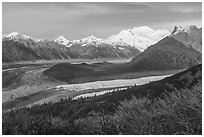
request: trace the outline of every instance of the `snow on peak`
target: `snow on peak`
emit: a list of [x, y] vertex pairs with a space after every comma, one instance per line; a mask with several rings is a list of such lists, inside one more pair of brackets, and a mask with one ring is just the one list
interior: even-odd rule
[[80, 43], [80, 40], [72, 40], [72, 43]]
[[21, 34], [17, 32], [12, 32], [6, 35], [4, 35], [4, 38], [12, 39], [17, 40], [21, 39], [19, 40], [26, 39], [24, 40], [28, 39], [31, 39], [31, 37], [26, 35]]
[[68, 45], [69, 41], [70, 40], [67, 40], [64, 36], [60, 36], [54, 40], [56, 43], [64, 45]]
[[92, 35], [90, 36], [89, 36], [83, 39], [81, 39], [81, 42], [84, 43], [89, 44], [94, 43], [98, 43], [102, 42], [102, 39], [96, 38], [96, 37]]
[[181, 31], [182, 31], [182, 27], [178, 25], [177, 24], [174, 28], [174, 29], [171, 34], [175, 34]]
[[8, 36], [5, 37], [15, 37], [20, 34], [17, 32], [12, 32], [6, 35]]
[[2, 38], [3, 40], [6, 36], [6, 34], [2, 34]]
[[78, 44], [82, 46], [83, 48], [83, 46], [94, 45], [96, 46], [104, 42], [102, 41], [104, 40], [94, 37], [96, 36], [91, 35], [89, 36], [79, 40], [74, 40], [70, 41], [69, 45], [70, 47], [75, 44], [77, 44], [78, 46]]
[[196, 31], [198, 31], [198, 30], [197, 26], [193, 25], [189, 25], [191, 26], [187, 26], [182, 30], [187, 33], [192, 33]]
[[171, 34], [173, 35], [177, 35], [176, 34], [181, 32], [182, 34], [184, 32], [189, 34], [190, 35], [196, 35], [194, 34], [198, 33], [199, 29], [198, 27], [194, 25], [189, 25], [191, 26], [185, 26], [187, 27], [183, 28], [180, 26], [175, 26], [174, 29]]
[[194, 25], [189, 25], [191, 26], [187, 26], [184, 28], [176, 26], [175, 27], [173, 31], [171, 36], [174, 36], [172, 37], [179, 35], [181, 34], [179, 33], [186, 33], [194, 39], [196, 39], [198, 37], [199, 33], [199, 31], [200, 31], [198, 27]]
[[142, 26], [140, 27], [136, 27], [132, 29], [130, 29], [122, 30], [119, 34], [115, 35], [113, 35], [109, 37], [105, 40], [104, 41], [109, 44], [120, 43], [126, 43], [124, 44], [129, 45], [137, 48], [138, 50], [143, 51], [150, 46], [156, 43], [160, 40], [169, 35], [170, 35], [170, 32], [166, 30], [154, 30], [150, 28], [147, 26]]
[[36, 42], [44, 41], [44, 39], [40, 39], [34, 38], [36, 39], [32, 39]]
[[171, 34], [170, 37], [172, 37], [177, 40], [181, 42], [188, 47], [191, 47], [200, 52], [202, 52], [202, 30], [198, 28], [198, 27], [194, 25], [189, 25], [191, 26], [186, 26], [185, 28], [181, 29], [175, 33]]

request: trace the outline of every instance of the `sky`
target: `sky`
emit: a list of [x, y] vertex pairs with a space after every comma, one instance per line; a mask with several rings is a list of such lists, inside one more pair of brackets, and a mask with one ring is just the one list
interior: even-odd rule
[[38, 2], [34, 3], [28, 2], [3, 2], [2, 7], [2, 33], [7, 34], [11, 32], [18, 32], [39, 39], [47, 39], [52, 40], [56, 38], [61, 35], [65, 36], [68, 40], [79, 39], [84, 38], [91, 35], [104, 39], [110, 36], [119, 32], [124, 29], [130, 29], [135, 27], [144, 26], [148, 26], [153, 29], [166, 29], [171, 32], [175, 25], [179, 25], [183, 27], [190, 25], [202, 26], [202, 3], [200, 2], [191, 3], [187, 2], [174, 3], [166, 2], [165, 3], [159, 2], [149, 3], [145, 2], [143, 3], [135, 2], [129, 3], [125, 2], [115, 3], [104, 3], [100, 2], [92, 3], [84, 3], [80, 2], [76, 3], [66, 2], [60, 2], [56, 3], [52, 2], [46, 3]]

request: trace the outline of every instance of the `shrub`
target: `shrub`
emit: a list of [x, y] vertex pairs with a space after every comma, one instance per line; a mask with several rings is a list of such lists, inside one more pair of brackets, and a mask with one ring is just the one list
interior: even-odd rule
[[202, 104], [201, 85], [196, 85], [192, 90], [186, 89], [179, 91], [175, 90], [174, 92], [170, 93], [165, 93], [161, 98], [151, 101], [146, 98], [139, 99], [134, 97], [129, 101], [122, 102], [121, 105], [116, 113], [118, 115], [123, 135], [124, 134], [181, 134], [202, 134]]
[[75, 125], [78, 130], [78, 133], [81, 134], [98, 134], [105, 135], [110, 134], [108, 135], [115, 134], [113, 135], [119, 134], [118, 128], [119, 124], [118, 122], [118, 118], [111, 115], [103, 115], [103, 113], [98, 113], [92, 112], [92, 116], [89, 116], [85, 118], [82, 118], [75, 120]]

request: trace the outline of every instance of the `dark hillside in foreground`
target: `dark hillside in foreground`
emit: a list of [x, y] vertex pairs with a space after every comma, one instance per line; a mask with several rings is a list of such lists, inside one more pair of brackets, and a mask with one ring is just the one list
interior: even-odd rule
[[[3, 134], [134, 134], [146, 134], [201, 134], [201, 108], [201, 90], [194, 89], [195, 85], [201, 86], [202, 76], [202, 65], [198, 65], [193, 67], [190, 69], [159, 81], [152, 82], [141, 86], [132, 87], [127, 90], [115, 92], [96, 97], [76, 100], [63, 100], [57, 103], [40, 105], [35, 106], [31, 108], [24, 108], [3, 113]], [[127, 119], [134, 116], [138, 116], [132, 120], [138, 119], [139, 113], [145, 121], [139, 121], [142, 122], [147, 122], [143, 127], [136, 127], [142, 124], [135, 124], [136, 128], [131, 126], [135, 125]], [[188, 118], [183, 120], [185, 122], [186, 120], [188, 125], [183, 125], [181, 119], [178, 120], [171, 117], [178, 113], [183, 113], [183, 117], [177, 116], [180, 118]], [[131, 103], [126, 105], [123, 101], [128, 101], [129, 100], [134, 104], [139, 105], [138, 110], [135, 111], [135, 107], [131, 108]], [[166, 107], [169, 105], [161, 104], [169, 100], [168, 104], [172, 105], [172, 107]], [[186, 89], [185, 91], [175, 92], [175, 89], [180, 90]], [[149, 131], [145, 132], [148, 127], [154, 127], [154, 129], [149, 129]], [[117, 109], [121, 104], [122, 101], [122, 108]], [[148, 121], [154, 125], [147, 125]], [[136, 100], [132, 99], [133, 96], [137, 98]], [[162, 112], [159, 114], [152, 112]], [[180, 97], [180, 103], [177, 97]], [[163, 131], [161, 132], [157, 131], [156, 129]], [[171, 110], [175, 108], [175, 112]], [[139, 131], [132, 129], [139, 129]], [[161, 121], [162, 117], [164, 121]], [[173, 120], [173, 123], [169, 122]], [[196, 126], [193, 126], [193, 122]], [[188, 130], [184, 127], [188, 127]]]

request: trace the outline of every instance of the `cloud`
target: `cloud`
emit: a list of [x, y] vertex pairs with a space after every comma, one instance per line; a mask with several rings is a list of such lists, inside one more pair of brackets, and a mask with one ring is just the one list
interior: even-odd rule
[[177, 6], [171, 8], [171, 10], [175, 12], [189, 13], [196, 12], [201, 12], [201, 8], [193, 7], [184, 7], [186, 8], [176, 7]]
[[148, 3], [149, 2], [145, 3], [144, 3], [147, 7], [148, 5], [150, 9], [151, 8], [155, 10], [159, 10], [163, 12], [164, 11], [180, 12], [186, 13], [195, 12], [202, 12], [202, 3], [200, 2], [154, 2]]
[[93, 34], [105, 38], [123, 29], [146, 25], [149, 26], [154, 26], [160, 29], [168, 29], [171, 31], [172, 26], [186, 23], [197, 24], [201, 24], [202, 16], [202, 3], [194, 2], [196, 3], [181, 2], [177, 3], [165, 2], [154, 2], [152, 3], [146, 2], [94, 2], [96, 3], [91, 2], [87, 3], [79, 2], [76, 3], [72, 2], [28, 2], [30, 3], [22, 2], [15, 3], [11, 2], [3, 2], [2, 13], [2, 23], [3, 33], [9, 33], [12, 31], [23, 32], [21, 33], [29, 34], [34, 37], [41, 38], [47, 38], [54, 39], [58, 34], [62, 34], [66, 36], [70, 39], [74, 39], [84, 37]]

